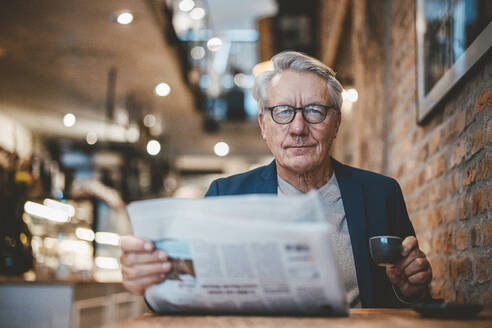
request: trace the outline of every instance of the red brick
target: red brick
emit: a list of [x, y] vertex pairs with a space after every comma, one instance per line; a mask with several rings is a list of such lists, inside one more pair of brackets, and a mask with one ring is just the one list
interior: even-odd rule
[[415, 216], [412, 214], [418, 209], [418, 205], [416, 201], [415, 197], [406, 197], [407, 201], [406, 199], [407, 210], [411, 216]]
[[483, 224], [483, 240], [484, 244], [489, 245], [487, 244], [492, 244], [492, 221], [490, 221]]
[[417, 201], [418, 203], [418, 208], [421, 209], [425, 209], [428, 207], [429, 199], [429, 189], [431, 188], [424, 188], [423, 191], [422, 189], [418, 195]]
[[444, 237], [443, 234], [439, 233], [436, 233], [434, 239], [434, 247], [436, 252], [439, 252], [443, 250], [443, 241]]
[[472, 264], [470, 259], [466, 257], [460, 257], [462, 258], [452, 259], [450, 265], [450, 270], [451, 278], [455, 280], [469, 279], [471, 278], [472, 270]]
[[424, 134], [424, 129], [423, 129], [420, 127], [416, 127], [414, 130], [414, 132], [412, 138], [412, 142], [415, 144], [420, 140], [423, 138]]
[[465, 228], [464, 228], [457, 230], [455, 233], [455, 248], [458, 250], [463, 250], [467, 248], [467, 229]]
[[441, 179], [439, 187], [439, 200], [444, 200], [446, 198], [447, 194], [447, 186], [448, 184], [445, 178], [443, 179]]
[[439, 185], [436, 181], [436, 183], [433, 183], [431, 187], [431, 201], [432, 203], [436, 203], [439, 197]]
[[456, 220], [457, 218], [457, 205], [455, 201], [450, 201], [452, 202], [448, 202], [445, 208], [446, 212], [445, 217], [445, 221], [447, 222], [451, 222]]
[[403, 138], [407, 135], [409, 128], [409, 121], [405, 120], [402, 122], [401, 122], [400, 126], [397, 130], [397, 135], [398, 139], [402, 139]]
[[421, 215], [414, 215], [409, 212], [411, 221], [413, 226], [414, 226], [415, 230], [419, 230], [420, 231], [422, 226], [425, 226], [425, 224], [423, 224], [422, 217]]
[[487, 144], [492, 142], [492, 119], [490, 120], [489, 121], [487, 125], [487, 131], [486, 142]]
[[429, 212], [429, 216], [428, 219], [429, 227], [434, 228], [432, 227], [436, 227], [439, 225], [443, 222], [443, 211], [441, 207], [437, 207], [435, 208]]
[[480, 227], [478, 224], [475, 224], [470, 230], [470, 238], [471, 246], [474, 247], [478, 246], [481, 244], [480, 241], [481, 234]]
[[475, 154], [483, 148], [483, 136], [482, 129], [480, 128], [473, 132], [472, 137], [472, 144], [471, 155]]
[[462, 111], [456, 115], [454, 119], [454, 130], [457, 136], [464, 130], [466, 119], [466, 111]]
[[429, 164], [430, 165], [426, 165], [425, 170], [425, 180], [426, 182], [432, 179], [433, 177], [433, 166]]
[[476, 109], [477, 112], [480, 112], [492, 104], [492, 87], [488, 87], [478, 98], [477, 100]]
[[465, 169], [463, 175], [463, 186], [466, 186], [470, 184], [475, 181], [477, 171], [477, 167], [476, 163], [470, 163]]
[[466, 146], [467, 142], [466, 138], [461, 138], [454, 148], [453, 153], [451, 157], [451, 161], [450, 166], [453, 167], [460, 164], [465, 157], [467, 152], [467, 148]]
[[[431, 156], [437, 152], [439, 148], [441, 135], [439, 132], [435, 132], [431, 139], [430, 143], [430, 147], [429, 149]], [[444, 129], [443, 130], [444, 132]]]
[[[464, 111], [452, 117], [452, 119], [442, 130], [440, 143], [441, 145], [450, 143], [454, 141], [463, 130], [465, 125], [465, 117], [466, 113]], [[447, 117], [451, 116], [445, 114]], [[457, 107], [454, 104], [453, 107]]]
[[444, 156], [441, 156], [437, 158], [434, 163], [433, 174], [434, 172], [434, 177], [439, 177], [443, 173], [446, 168], [446, 162]]
[[425, 170], [421, 170], [419, 174], [418, 175], [418, 181], [417, 186], [422, 186], [425, 182], [426, 175]]
[[452, 231], [449, 229], [444, 233], [443, 240], [442, 250], [446, 253], [450, 253], [452, 250]]
[[470, 206], [469, 205], [470, 201], [469, 201], [468, 197], [464, 196], [458, 200], [458, 219], [462, 220], [468, 218], [469, 214], [469, 210]]
[[418, 153], [418, 161], [420, 162], [424, 162], [427, 160], [429, 152], [429, 145], [430, 144], [426, 143], [421, 148]]
[[474, 110], [473, 106], [468, 106], [466, 110], [466, 122], [465, 126], [467, 126], [472, 123], [475, 117], [475, 108]]
[[436, 259], [432, 261], [431, 260], [431, 264], [433, 275], [434, 279], [448, 279], [448, 275], [449, 271], [447, 267], [447, 261], [442, 259]]
[[481, 283], [486, 282], [490, 280], [490, 261], [489, 256], [478, 256], [475, 258], [474, 275], [474, 279], [477, 283]]
[[449, 174], [449, 186], [448, 188], [450, 195], [456, 194], [459, 190], [459, 175], [458, 171], [456, 171], [454, 172]]
[[484, 211], [485, 207], [485, 201], [484, 194], [484, 190], [481, 190], [472, 195], [472, 211], [473, 215], [476, 215]]
[[492, 177], [492, 153], [488, 153], [485, 157], [480, 160], [478, 164], [477, 179], [479, 180], [486, 179]]

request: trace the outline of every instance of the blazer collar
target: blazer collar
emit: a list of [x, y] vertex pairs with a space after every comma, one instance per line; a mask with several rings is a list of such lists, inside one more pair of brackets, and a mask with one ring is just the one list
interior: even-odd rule
[[365, 201], [363, 184], [355, 177], [353, 169], [333, 159], [332, 160], [333, 169], [338, 182], [346, 216], [349, 232], [351, 238], [359, 290], [361, 301], [363, 307], [369, 307], [374, 306], [374, 294], [368, 247], [367, 219], [365, 213], [366, 206]]
[[278, 184], [276, 168], [276, 163], [274, 159], [271, 163], [263, 167], [260, 174], [260, 183], [256, 187], [255, 193], [269, 193], [276, 194], [277, 192]]

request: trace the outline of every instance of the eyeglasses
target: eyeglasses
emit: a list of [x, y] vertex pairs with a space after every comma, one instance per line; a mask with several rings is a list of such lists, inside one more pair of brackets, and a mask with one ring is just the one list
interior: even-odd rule
[[297, 111], [301, 109], [304, 120], [309, 123], [315, 124], [320, 123], [325, 120], [329, 109], [334, 109], [335, 107], [334, 105], [328, 106], [316, 104], [310, 104], [303, 107], [295, 107], [288, 105], [278, 105], [270, 107], [266, 107], [264, 108], [270, 110], [273, 121], [279, 124], [287, 124], [291, 123], [294, 119]]

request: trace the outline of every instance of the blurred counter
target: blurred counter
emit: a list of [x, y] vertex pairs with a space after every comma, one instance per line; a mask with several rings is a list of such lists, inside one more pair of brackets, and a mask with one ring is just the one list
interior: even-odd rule
[[21, 277], [17, 278], [5, 277], [0, 276], [0, 327], [96, 327], [117, 322], [138, 316], [147, 311], [142, 297], [134, 295], [125, 290], [120, 283], [104, 283], [92, 281], [58, 280], [41, 280], [27, 281]]

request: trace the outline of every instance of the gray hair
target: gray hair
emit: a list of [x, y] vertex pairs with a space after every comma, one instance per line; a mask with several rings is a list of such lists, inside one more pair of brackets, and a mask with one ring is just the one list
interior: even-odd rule
[[264, 111], [265, 106], [268, 98], [268, 91], [271, 81], [275, 75], [287, 70], [304, 71], [313, 73], [323, 78], [327, 83], [328, 89], [331, 99], [337, 110], [341, 109], [343, 101], [342, 94], [343, 88], [340, 82], [335, 77], [336, 73], [330, 68], [318, 60], [302, 53], [293, 51], [283, 51], [272, 57], [271, 61], [273, 64], [274, 70], [266, 71], [262, 72], [256, 77], [253, 89], [253, 97], [258, 103], [260, 111]]

